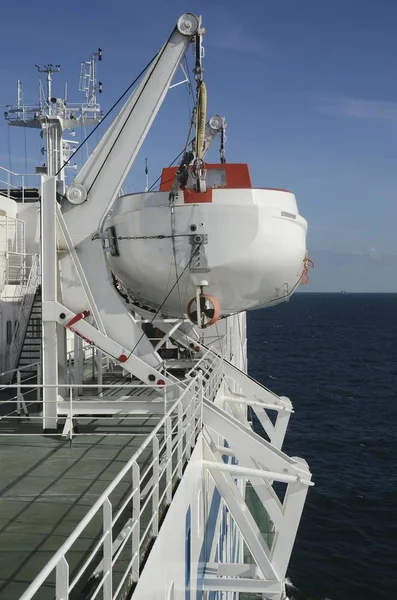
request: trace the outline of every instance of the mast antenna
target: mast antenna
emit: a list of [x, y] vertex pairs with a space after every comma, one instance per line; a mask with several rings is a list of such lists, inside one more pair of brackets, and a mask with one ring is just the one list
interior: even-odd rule
[[83, 62], [81, 64], [79, 90], [85, 93], [86, 105], [87, 108], [97, 106], [96, 94], [102, 94], [103, 90], [103, 86], [102, 82], [97, 82], [96, 71], [96, 60], [101, 63], [102, 59], [102, 49], [98, 48], [97, 52], [92, 53], [89, 61]]
[[52, 74], [60, 71], [60, 65], [47, 64], [42, 67], [36, 64], [36, 67], [39, 73], [46, 73], [47, 77], [46, 76], [47, 86], [47, 96], [46, 100], [48, 108], [48, 114], [51, 115], [52, 113]]

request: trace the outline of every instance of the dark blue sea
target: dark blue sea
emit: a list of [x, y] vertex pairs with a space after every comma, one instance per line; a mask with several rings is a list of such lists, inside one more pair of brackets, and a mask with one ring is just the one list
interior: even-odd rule
[[287, 395], [292, 401], [296, 412], [292, 415], [283, 450], [291, 455], [302, 456], [308, 461], [315, 484], [309, 491], [288, 574], [295, 589], [290, 591], [290, 597], [300, 600], [396, 600], [397, 593], [397, 294], [320, 294], [298, 293], [288, 304], [250, 313], [248, 317], [249, 372], [256, 379], [280, 395]]

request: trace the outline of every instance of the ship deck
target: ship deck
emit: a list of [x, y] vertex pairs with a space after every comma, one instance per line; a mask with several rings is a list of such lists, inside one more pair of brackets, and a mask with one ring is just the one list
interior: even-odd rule
[[[77, 433], [70, 442], [60, 434], [43, 435], [41, 413], [35, 403], [35, 397], [27, 393], [25, 398], [31, 418], [15, 416], [16, 404], [1, 404], [6, 399], [15, 393], [16, 389], [0, 392], [0, 527], [0, 600], [15, 600], [20, 597], [35, 577], [59, 548], [94, 503], [102, 494], [158, 423], [162, 415], [156, 414], [121, 416], [117, 418], [99, 417], [79, 419]], [[76, 569], [83, 556], [87, 555], [101, 532], [102, 522], [100, 517], [85, 530], [84, 540], [75, 554], [69, 557], [71, 574]], [[48, 589], [40, 589], [40, 600], [54, 599], [54, 587], [49, 583]], [[111, 499], [116, 508], [123, 500], [123, 486], [119, 486]], [[138, 396], [137, 401], [143, 398], [142, 390], [134, 390], [130, 393], [124, 388], [117, 394]], [[144, 451], [138, 460], [141, 468], [150, 460], [150, 453]], [[113, 373], [113, 379], [119, 385], [129, 382], [119, 373]], [[72, 600], [79, 600], [87, 596], [82, 590], [74, 590]], [[104, 396], [113, 396], [116, 389], [109, 389]], [[13, 417], [7, 417], [11, 412]]]
[[[0, 467], [1, 471], [0, 504], [0, 599], [5, 600], [16, 600], [24, 591], [76, 526], [84, 515], [139, 447], [143, 439], [158, 420], [149, 417], [136, 422], [134, 428], [138, 432], [113, 435], [77, 435], [71, 445], [57, 436], [27, 435], [14, 434], [0, 437]], [[101, 525], [99, 519], [97, 525], [85, 530], [83, 554], [90, 549], [100, 530]], [[71, 571], [77, 564], [77, 557], [70, 556]], [[122, 499], [119, 491], [119, 497], [113, 498], [116, 505]], [[143, 454], [140, 460], [141, 464], [145, 463], [147, 455]], [[53, 590], [49, 589], [48, 598], [53, 598]], [[40, 600], [46, 600], [41, 590]]]

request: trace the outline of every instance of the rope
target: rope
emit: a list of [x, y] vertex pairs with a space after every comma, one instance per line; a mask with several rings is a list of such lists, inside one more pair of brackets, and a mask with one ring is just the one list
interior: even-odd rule
[[[188, 262], [185, 266], [175, 282], [159, 307], [156, 311], [154, 315], [149, 323], [152, 324], [155, 319], [160, 312], [165, 303], [175, 288], [179, 283], [179, 281], [191, 263], [196, 254], [198, 253], [201, 247], [201, 244], [198, 244], [195, 250], [192, 254]], [[140, 342], [145, 336], [146, 334], [143, 332], [129, 355], [130, 356], [133, 354]]]
[[309, 274], [308, 267], [313, 268], [314, 268], [314, 262], [306, 256], [303, 262], [304, 265], [303, 270], [301, 277], [299, 281], [299, 284], [303, 286], [307, 284], [309, 281]]
[[81, 143], [78, 147], [64, 163], [61, 167], [56, 174], [56, 176], [67, 166], [81, 148], [90, 138], [98, 129], [100, 125], [104, 122], [109, 115], [119, 103], [131, 89], [159, 55], [158, 51], [152, 58], [149, 62], [134, 80], [126, 89], [122, 94], [105, 114], [102, 119], [86, 137]]

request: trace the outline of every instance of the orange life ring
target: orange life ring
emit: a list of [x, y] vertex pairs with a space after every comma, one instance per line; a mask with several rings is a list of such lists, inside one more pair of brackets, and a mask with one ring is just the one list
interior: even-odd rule
[[200, 296], [200, 309], [202, 317], [200, 325], [198, 322], [198, 314], [197, 307], [195, 307], [196, 301], [196, 297], [192, 298], [188, 304], [187, 309], [187, 315], [190, 321], [201, 328], [205, 328], [216, 323], [220, 315], [220, 306], [217, 299], [209, 294], [201, 293]]

